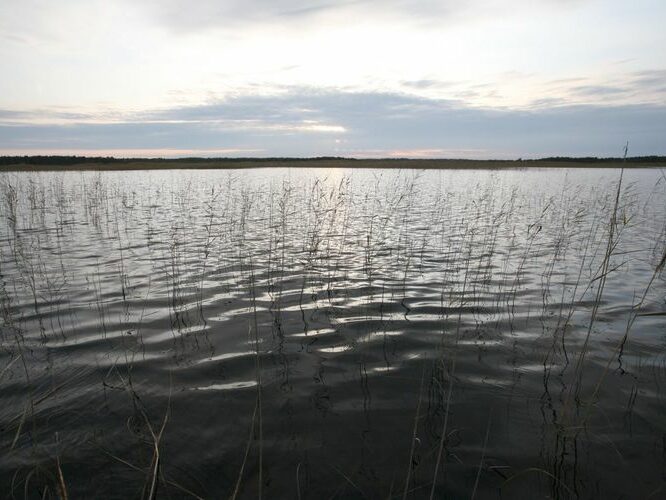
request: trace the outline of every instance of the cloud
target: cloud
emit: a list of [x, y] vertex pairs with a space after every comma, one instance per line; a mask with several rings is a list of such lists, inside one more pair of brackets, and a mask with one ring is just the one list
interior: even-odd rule
[[406, 80], [401, 82], [401, 85], [408, 89], [423, 90], [435, 89], [436, 90], [443, 89], [447, 89], [454, 86], [458, 85], [462, 82], [444, 81], [436, 79], [420, 79], [418, 80]]
[[12, 156], [41, 155], [71, 156], [71, 155], [95, 157], [138, 158], [172, 158], [205, 157], [209, 158], [220, 157], [247, 157], [256, 156], [262, 152], [262, 150], [252, 149], [233, 149], [235, 148], [206, 150], [200, 149], [179, 149], [171, 148], [149, 149], [133, 149], [123, 148], [101, 149], [48, 149], [47, 153], [42, 149], [16, 149], [6, 148], [0, 150], [0, 155]]
[[662, 69], [654, 69], [637, 72], [630, 75], [629, 83], [636, 92], [661, 94], [661, 96], [666, 101], [666, 70]]
[[232, 30], [252, 24], [296, 25], [302, 30], [310, 29], [309, 23], [321, 22], [325, 25], [371, 24], [379, 20], [388, 19], [402, 23], [413, 21], [441, 27], [441, 23], [449, 20], [495, 18], [517, 12], [530, 13], [545, 7], [561, 10], [589, 2], [591, 0], [515, 0], [509, 5], [503, 0], [422, 0], [415, 2], [408, 0], [311, 0], [307, 2], [296, 0], [144, 0], [138, 2], [134, 0], [63, 0], [59, 2], [48, 0], [1, 0], [0, 5], [0, 38], [20, 43], [54, 42], [74, 29], [83, 30], [88, 37], [91, 27], [96, 27], [109, 17], [124, 23], [121, 30], [140, 17], [149, 24], [157, 23], [175, 32], [196, 33], [206, 29]]
[[548, 86], [558, 94], [536, 100], [531, 104], [534, 106], [555, 104], [555, 100], [561, 100], [560, 104], [571, 105], [576, 103], [597, 104], [652, 104], [660, 106], [666, 105], [666, 70], [657, 69], [626, 73], [622, 75], [608, 76], [602, 80], [594, 80], [586, 78], [571, 78], [548, 82]]
[[296, 87], [274, 96], [241, 96], [210, 104], [139, 113], [108, 121], [84, 122], [75, 118], [59, 124], [18, 122], [11, 112], [0, 112], [0, 151], [119, 150], [180, 150], [205, 152], [234, 150], [247, 152], [247, 156], [312, 156], [329, 155], [352, 156], [430, 156], [495, 158], [564, 155], [617, 156], [628, 139], [632, 155], [666, 154], [666, 106], [612, 106], [586, 105], [549, 107], [528, 111], [487, 109], [468, 107], [457, 101], [424, 98], [394, 93], [348, 92], [333, 90], [323, 91]]
[[646, 85], [650, 86], [655, 85], [662, 86], [666, 80], [666, 69], [654, 69], [650, 70], [646, 70], [633, 73], [635, 84]]
[[582, 85], [578, 86], [573, 86], [570, 90], [571, 93], [583, 96], [614, 96], [627, 93], [631, 91], [631, 88], [606, 85]]
[[187, 0], [145, 0], [140, 3], [149, 15], [175, 31], [187, 32], [210, 28], [224, 29], [250, 23], [263, 24], [284, 24], [299, 23], [301, 29], [308, 29], [308, 25], [303, 23], [325, 17], [326, 24], [337, 23], [347, 25], [382, 19], [391, 19], [403, 22], [410, 20], [428, 24], [440, 24], [444, 21], [465, 18], [482, 18], [514, 12], [519, 9], [528, 10], [534, 7], [553, 7], [561, 9], [587, 2], [589, 0], [514, 0], [510, 7], [502, 0], [469, 0], [465, 2], [454, 0], [421, 0], [417, 2], [404, 0], [314, 0], [307, 2], [300, 0], [198, 0], [194, 2]]

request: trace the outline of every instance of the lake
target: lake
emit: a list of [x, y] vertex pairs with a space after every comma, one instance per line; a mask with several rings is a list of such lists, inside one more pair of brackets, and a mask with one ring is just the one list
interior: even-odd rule
[[6, 498], [660, 498], [666, 495], [666, 175], [660, 169], [403, 170], [281, 168], [277, 169], [42, 172], [0, 172], [0, 449], [0, 490]]

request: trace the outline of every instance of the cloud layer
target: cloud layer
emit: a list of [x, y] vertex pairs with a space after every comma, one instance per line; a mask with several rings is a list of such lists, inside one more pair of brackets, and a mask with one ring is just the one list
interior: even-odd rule
[[629, 140], [632, 155], [666, 154], [666, 106], [563, 106], [522, 111], [473, 108], [456, 101], [432, 99], [393, 93], [370, 93], [316, 90], [305, 88], [293, 88], [279, 95], [267, 96], [240, 96], [209, 104], [138, 113], [131, 116], [100, 117], [92, 115], [55, 114], [51, 123], [34, 124], [32, 115], [0, 111], [0, 154], [21, 151], [48, 153], [52, 151], [115, 151], [117, 155], [131, 156], [148, 151], [150, 156], [308, 156], [331, 155], [362, 157], [410, 156], [417, 157], [513, 158], [558, 155], [585, 156], [618, 156], [625, 142]]

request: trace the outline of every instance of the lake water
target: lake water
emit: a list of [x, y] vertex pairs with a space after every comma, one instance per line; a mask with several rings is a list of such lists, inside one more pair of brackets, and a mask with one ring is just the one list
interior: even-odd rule
[[666, 281], [662, 262], [666, 245], [666, 176], [659, 169], [625, 170], [608, 169], [488, 170], [259, 169], [218, 171], [40, 172], [0, 174], [0, 430], [0, 493], [11, 498], [85, 498], [481, 498], [663, 498], [666, 493]]

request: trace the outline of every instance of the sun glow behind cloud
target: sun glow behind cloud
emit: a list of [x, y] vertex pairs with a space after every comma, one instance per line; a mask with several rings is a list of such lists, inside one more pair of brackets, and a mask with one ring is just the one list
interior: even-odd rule
[[[251, 106], [256, 96], [279, 104], [292, 95], [400, 95], [421, 100], [420, 122], [431, 123], [432, 114], [441, 112], [442, 103], [454, 103], [456, 109], [513, 111], [519, 113], [569, 107], [666, 106], [665, 72], [666, 36], [659, 25], [666, 8], [657, 0], [641, 0], [630, 5], [618, 0], [519, 1], [475, 0], [468, 2], [426, 1], [410, 6], [398, 0], [366, 0], [354, 2], [226, 1], [147, 0], [139, 5], [128, 0], [68, 0], [57, 4], [38, 0], [5, 0], [0, 6], [0, 72], [11, 77], [0, 80], [0, 126], [76, 125], [190, 124], [225, 133], [231, 130], [251, 133], [302, 134], [304, 144], [312, 134], [331, 135], [331, 149], [340, 136], [360, 133], [350, 123], [371, 104], [334, 114], [334, 103], [327, 103], [327, 114], [290, 99], [301, 110], [282, 121], [259, 115]], [[418, 136], [409, 149], [386, 144], [382, 151], [468, 151], [464, 145], [421, 144]], [[180, 109], [211, 109], [206, 118], [176, 118]], [[384, 109], [376, 120], [405, 116], [400, 108]], [[413, 133], [415, 102], [410, 102], [408, 135]], [[13, 134], [0, 132], [0, 147], [16, 147], [8, 142]], [[225, 107], [233, 109], [233, 119], [220, 115]], [[292, 152], [296, 156], [310, 150], [305, 146]], [[266, 149], [255, 140], [252, 150]]]

